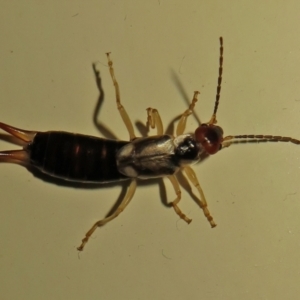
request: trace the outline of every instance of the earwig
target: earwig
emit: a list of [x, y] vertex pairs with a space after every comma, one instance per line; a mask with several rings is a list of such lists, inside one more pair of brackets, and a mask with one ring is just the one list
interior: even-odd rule
[[126, 207], [134, 195], [138, 179], [144, 179], [168, 177], [174, 189], [176, 197], [171, 203], [177, 215], [188, 223], [192, 222], [181, 210], [178, 205], [181, 199], [181, 191], [176, 175], [180, 172], [184, 172], [188, 180], [198, 190], [199, 196], [197, 202], [212, 228], [217, 226], [208, 208], [204, 194], [196, 175], [190, 165], [200, 161], [202, 157], [212, 155], [224, 148], [236, 143], [256, 141], [290, 142], [299, 145], [300, 140], [289, 137], [266, 135], [229, 135], [223, 138], [223, 129], [217, 125], [217, 112], [220, 98], [223, 69], [223, 40], [220, 36], [219, 71], [217, 85], [216, 98], [212, 116], [208, 122], [200, 124], [193, 134], [184, 134], [187, 119], [193, 112], [200, 93], [195, 90], [190, 106], [180, 117], [176, 130], [176, 136], [164, 134], [163, 125], [158, 110], [151, 108], [147, 108], [147, 126], [156, 129], [156, 135], [148, 137], [136, 137], [132, 123], [125, 109], [121, 103], [119, 86], [114, 73], [113, 63], [110, 57], [110, 53], [107, 53], [109, 71], [115, 90], [117, 108], [127, 130], [129, 134], [129, 141], [112, 140], [85, 135], [58, 131], [52, 131], [44, 132], [23, 130], [0, 122], [0, 128], [23, 141], [25, 145], [22, 150], [0, 151], [0, 161], [32, 166], [51, 176], [76, 183], [98, 183], [117, 182], [123, 180], [130, 180], [125, 196], [115, 211], [107, 217], [96, 222], [86, 234], [82, 240], [81, 244], [77, 249], [82, 251], [94, 231], [118, 216]]

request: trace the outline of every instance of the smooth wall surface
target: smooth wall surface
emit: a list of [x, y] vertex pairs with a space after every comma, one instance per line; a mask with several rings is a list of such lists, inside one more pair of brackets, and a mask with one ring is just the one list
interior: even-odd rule
[[[300, 138], [300, 72], [299, 1], [101, 1], [0, 1], [0, 121], [27, 130], [62, 130], [109, 137], [103, 126], [120, 139], [128, 140], [128, 134], [116, 109], [114, 91], [104, 53], [111, 51], [123, 103], [134, 124], [138, 123], [137, 136], [141, 134], [146, 118], [146, 107], [158, 108], [166, 128], [170, 127], [175, 117], [186, 110], [195, 89], [201, 92], [195, 111], [197, 115], [188, 119], [187, 132], [193, 132], [198, 125], [197, 117], [203, 122], [209, 121], [213, 110], [218, 72], [219, 36], [224, 37], [224, 73], [218, 120], [226, 135], [245, 134], [272, 134]], [[218, 226], [212, 230], [184, 185], [180, 207], [193, 221], [189, 226], [159, 199], [174, 200], [175, 194], [168, 179], [140, 183], [132, 202], [117, 219], [97, 230], [81, 254], [76, 249], [85, 233], [95, 221], [104, 217], [124, 193], [126, 185], [120, 184], [95, 188], [70, 187], [44, 180], [19, 165], [0, 164], [1, 207], [0, 212], [0, 275], [1, 299], [278, 299], [298, 299], [300, 292], [300, 184], [300, 147], [289, 143], [263, 143], [231, 146], [194, 167], [209, 204], [210, 209]], [[99, 95], [92, 63], [101, 76], [103, 92], [101, 99], [103, 103], [97, 116], [98, 130], [93, 121]], [[19, 149], [18, 145], [11, 144], [1, 135], [0, 150]]]

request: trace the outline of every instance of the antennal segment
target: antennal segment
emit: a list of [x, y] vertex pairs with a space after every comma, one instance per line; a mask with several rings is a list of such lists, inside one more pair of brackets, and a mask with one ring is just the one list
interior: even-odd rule
[[219, 38], [220, 42], [220, 48], [219, 67], [219, 71], [217, 88], [215, 105], [214, 108], [213, 114], [210, 121], [209, 120], [209, 124], [216, 124], [217, 122], [216, 118], [217, 108], [218, 110], [220, 96], [222, 79], [223, 67], [223, 50], [224, 52], [223, 43], [223, 38], [221, 37]]
[[269, 142], [290, 142], [294, 144], [299, 145], [300, 144], [300, 140], [290, 137], [281, 136], [265, 135], [236, 135], [234, 136], [228, 136], [224, 138], [222, 143], [222, 147], [227, 147], [231, 145], [231, 144], [244, 143], [250, 143]]

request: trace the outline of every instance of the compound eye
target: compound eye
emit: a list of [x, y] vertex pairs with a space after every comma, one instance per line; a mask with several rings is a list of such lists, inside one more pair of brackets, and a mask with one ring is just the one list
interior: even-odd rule
[[223, 131], [221, 127], [213, 125], [203, 124], [195, 130], [195, 137], [196, 141], [200, 143], [208, 154], [214, 154], [218, 152], [221, 148], [222, 146], [221, 144], [223, 140]]

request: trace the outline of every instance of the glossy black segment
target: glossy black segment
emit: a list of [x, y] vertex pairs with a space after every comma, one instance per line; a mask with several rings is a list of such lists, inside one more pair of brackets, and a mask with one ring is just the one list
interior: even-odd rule
[[184, 139], [182, 143], [178, 145], [178, 146], [175, 151], [175, 155], [183, 162], [190, 162], [198, 159], [199, 157], [200, 152], [201, 152], [199, 147], [197, 143], [193, 138], [189, 137], [189, 138]]

